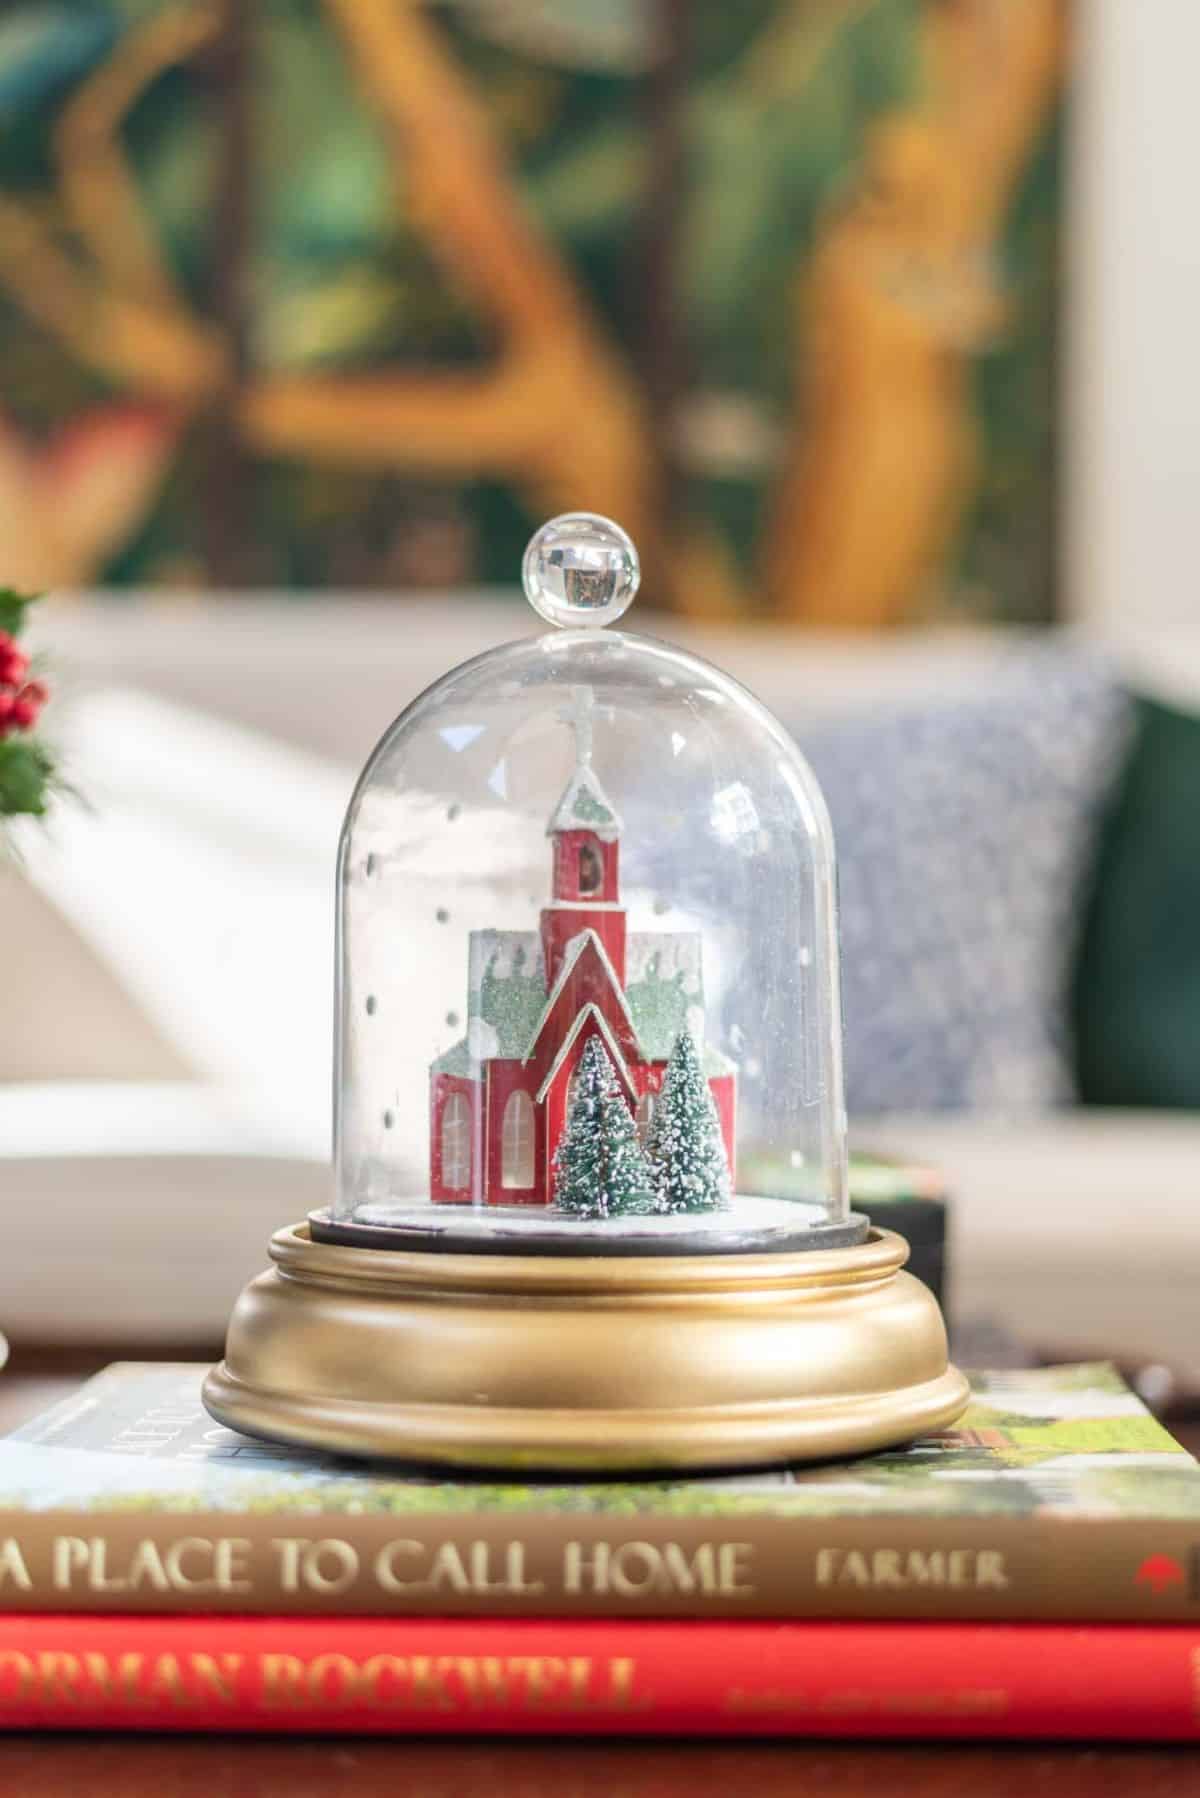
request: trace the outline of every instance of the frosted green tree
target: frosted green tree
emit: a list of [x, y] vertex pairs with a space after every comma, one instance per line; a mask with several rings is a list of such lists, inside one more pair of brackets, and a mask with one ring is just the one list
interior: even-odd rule
[[676, 1038], [652, 1121], [646, 1149], [654, 1169], [658, 1211], [666, 1213], [699, 1213], [726, 1208], [730, 1201], [728, 1164], [715, 1105], [692, 1036], [685, 1029]]
[[554, 1209], [580, 1217], [611, 1217], [654, 1209], [654, 1174], [639, 1144], [634, 1119], [620, 1091], [613, 1064], [599, 1036], [593, 1036], [587, 1041], [574, 1081], [566, 1122], [554, 1158], [555, 1182]]

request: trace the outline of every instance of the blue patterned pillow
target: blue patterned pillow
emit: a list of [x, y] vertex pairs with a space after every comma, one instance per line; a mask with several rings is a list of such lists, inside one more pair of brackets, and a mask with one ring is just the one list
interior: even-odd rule
[[1085, 653], [1050, 644], [1000, 658], [984, 692], [792, 727], [823, 787], [832, 814], [839, 855], [848, 1106], [853, 1113], [966, 1108], [1011, 1113], [1045, 1109], [1075, 1096], [1068, 1030], [1068, 990], [1086, 880], [1099, 821], [1130, 725], [1129, 703], [1108, 666]]

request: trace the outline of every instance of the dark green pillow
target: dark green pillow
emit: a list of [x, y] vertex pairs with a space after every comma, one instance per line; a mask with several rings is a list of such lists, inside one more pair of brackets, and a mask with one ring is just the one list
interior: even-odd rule
[[1076, 970], [1074, 1001], [1078, 1085], [1082, 1100], [1093, 1104], [1200, 1108], [1200, 718], [1139, 697], [1131, 749], [1102, 836]]

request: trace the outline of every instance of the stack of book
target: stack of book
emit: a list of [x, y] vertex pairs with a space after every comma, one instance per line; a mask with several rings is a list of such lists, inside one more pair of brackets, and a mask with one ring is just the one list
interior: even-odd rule
[[0, 1725], [23, 1728], [680, 1733], [1194, 1739], [1200, 1732], [1200, 1468], [1105, 1365], [979, 1375], [963, 1422], [944, 1435], [854, 1463], [704, 1479], [593, 1483], [425, 1477], [254, 1443], [212, 1423], [199, 1403], [200, 1367], [124, 1363], [0, 1444]]

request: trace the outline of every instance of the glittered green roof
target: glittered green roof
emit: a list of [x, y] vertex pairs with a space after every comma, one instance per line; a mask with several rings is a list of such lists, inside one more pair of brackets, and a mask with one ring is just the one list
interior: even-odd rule
[[644, 1058], [655, 1061], [668, 1059], [678, 1034], [690, 1025], [694, 1035], [700, 1035], [704, 1002], [701, 969], [701, 939], [695, 933], [631, 932], [627, 943], [626, 998]]
[[[548, 1000], [538, 932], [485, 930], [471, 933], [467, 1035], [434, 1062], [433, 1070], [472, 1077], [481, 1062], [491, 1058], [522, 1059], [531, 1049]], [[699, 1041], [703, 1028], [702, 944], [698, 932], [633, 932], [628, 935], [625, 1000], [643, 1057], [649, 1061], [667, 1061], [679, 1032], [688, 1028]], [[733, 1071], [735, 1064], [713, 1048], [704, 1049], [704, 1070], [709, 1075]]]
[[547, 835], [574, 829], [588, 829], [605, 840], [613, 840], [622, 830], [622, 820], [609, 800], [593, 768], [587, 763], [578, 765], [547, 825]]
[[468, 1034], [433, 1063], [433, 1071], [471, 1076], [479, 1062], [493, 1058], [520, 1059], [529, 1046], [546, 998], [540, 938], [537, 932], [485, 930], [471, 933], [469, 948]]
[[472, 1064], [467, 1041], [465, 1036], [431, 1063], [431, 1072], [455, 1075], [466, 1078], [472, 1078], [477, 1072]]

